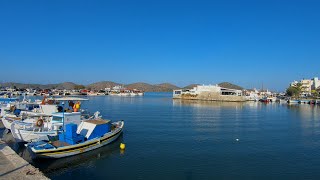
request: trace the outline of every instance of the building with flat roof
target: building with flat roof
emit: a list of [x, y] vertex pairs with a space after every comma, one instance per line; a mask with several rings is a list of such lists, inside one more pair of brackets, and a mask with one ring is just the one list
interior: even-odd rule
[[318, 77], [315, 77], [311, 79], [303, 79], [299, 81], [296, 81], [296, 80], [291, 83], [290, 82], [290, 86], [295, 86], [299, 83], [301, 83], [302, 87], [301, 85], [301, 90], [303, 95], [311, 95], [312, 90], [315, 90], [320, 87], [320, 79], [319, 81]]
[[224, 88], [217, 85], [199, 85], [191, 89], [184, 89], [174, 90], [173, 93], [173, 98], [178, 99], [186, 99], [201, 100], [222, 101], [245, 101], [244, 97], [242, 94], [242, 90]]

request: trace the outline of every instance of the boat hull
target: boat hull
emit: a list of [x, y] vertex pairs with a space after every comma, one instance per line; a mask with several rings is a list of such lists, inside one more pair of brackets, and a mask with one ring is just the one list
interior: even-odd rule
[[300, 102], [297, 100], [288, 100], [288, 102], [287, 100], [288, 104], [298, 104]]
[[117, 129], [110, 133], [108, 133], [102, 137], [88, 141], [87, 142], [74, 145], [72, 145], [60, 148], [44, 150], [36, 150], [33, 148], [28, 148], [32, 155], [32, 158], [60, 158], [77, 155], [83, 153], [99, 148], [108, 144], [109, 144], [117, 139], [121, 134], [123, 130], [123, 123], [121, 127], [122, 128]]
[[4, 117], [2, 118], [2, 122], [5, 128], [10, 130], [11, 128], [12, 121], [7, 119]]
[[48, 135], [49, 136], [56, 136], [57, 134], [58, 133], [54, 131], [52, 132], [43, 132], [45, 133], [30, 131], [19, 129], [15, 129], [11, 128], [11, 131], [14, 138], [16, 142], [21, 143], [25, 143], [35, 141], [43, 140], [48, 141], [49, 139]]

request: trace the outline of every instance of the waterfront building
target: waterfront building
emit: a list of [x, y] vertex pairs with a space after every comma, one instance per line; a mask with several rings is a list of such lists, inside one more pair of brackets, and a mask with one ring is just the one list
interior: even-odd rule
[[318, 77], [315, 77], [311, 80], [313, 80], [312, 87], [311, 86], [312, 90], [315, 90], [319, 88], [320, 86], [320, 79], [319, 81]]
[[223, 101], [245, 101], [245, 97], [242, 94], [242, 90], [224, 88], [217, 85], [197, 85], [197, 86], [191, 89], [184, 89], [174, 90], [173, 93], [173, 98], [178, 99], [185, 99], [202, 100]]
[[318, 77], [315, 77], [311, 79], [303, 79], [299, 81], [296, 81], [296, 80], [291, 83], [290, 86], [295, 86], [299, 83], [301, 83], [301, 94], [304, 95], [311, 95], [312, 90], [315, 90], [320, 87], [320, 79], [319, 81]]

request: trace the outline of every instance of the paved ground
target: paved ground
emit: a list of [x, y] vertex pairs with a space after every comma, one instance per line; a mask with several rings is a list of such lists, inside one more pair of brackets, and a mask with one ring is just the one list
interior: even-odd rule
[[[33, 180], [44, 179], [48, 179], [48, 178], [44, 176], [42, 172], [41, 172], [36, 168], [31, 165], [12, 150], [4, 141], [0, 140], [0, 179], [4, 179], [8, 180], [12, 179], [13, 180], [27, 179]], [[2, 123], [0, 120], [0, 127], [2, 127]]]

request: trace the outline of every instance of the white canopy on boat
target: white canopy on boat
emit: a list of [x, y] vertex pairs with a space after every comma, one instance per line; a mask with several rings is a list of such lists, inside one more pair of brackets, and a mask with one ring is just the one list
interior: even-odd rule
[[87, 101], [88, 99], [76, 97], [62, 97], [60, 98], [54, 98], [54, 100], [59, 101]]

